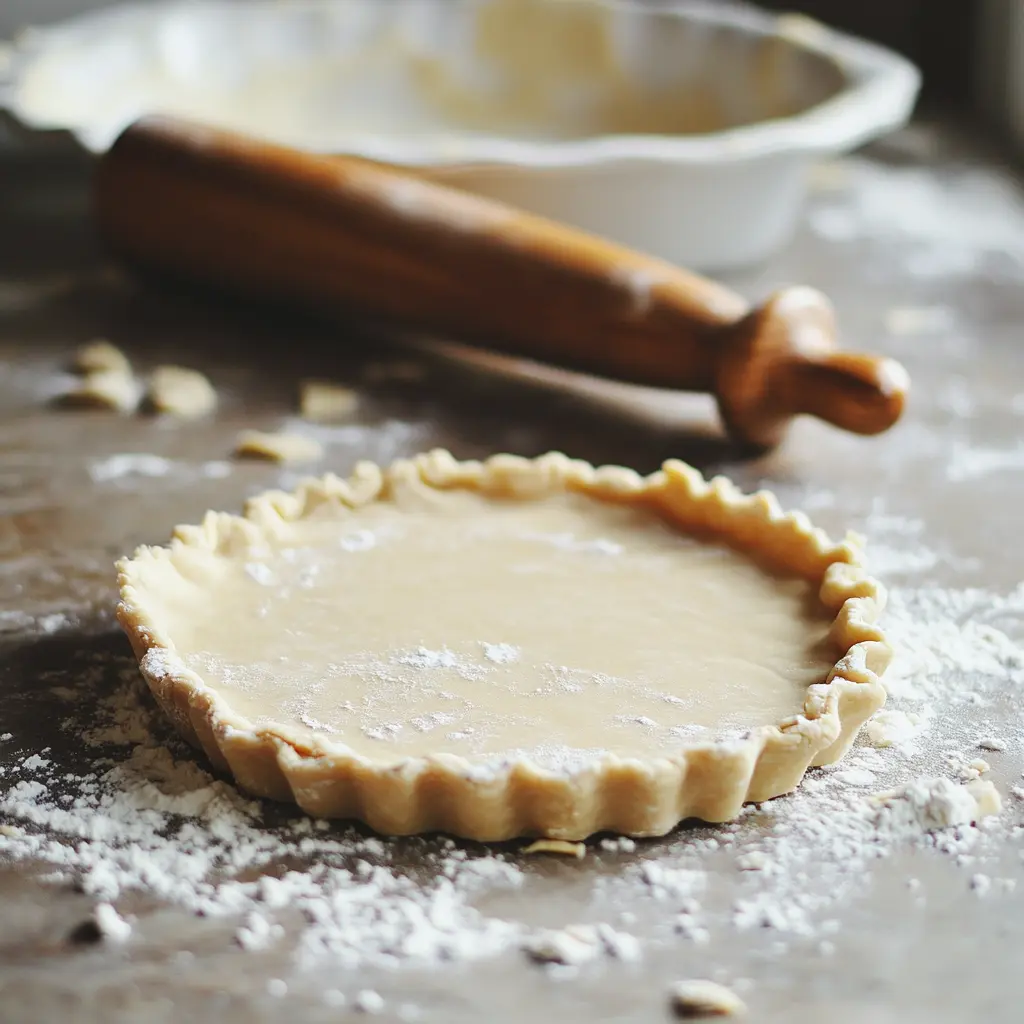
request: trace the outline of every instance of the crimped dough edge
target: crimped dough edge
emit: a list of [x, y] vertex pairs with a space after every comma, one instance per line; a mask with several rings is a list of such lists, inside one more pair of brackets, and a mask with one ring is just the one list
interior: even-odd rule
[[[690, 465], [671, 459], [648, 477], [619, 466], [596, 467], [554, 452], [533, 459], [501, 454], [482, 461], [457, 461], [448, 451], [436, 450], [381, 467], [362, 461], [347, 480], [330, 474], [305, 481], [293, 492], [271, 491], [249, 500], [242, 516], [209, 511], [200, 525], [178, 526], [168, 547], [144, 546], [117, 563], [120, 594], [117, 616], [130, 641], [150, 690], [183, 736], [252, 795], [295, 803], [312, 816], [361, 820], [380, 833], [399, 835], [438, 831], [480, 841], [500, 841], [527, 835], [578, 841], [603, 830], [635, 836], [663, 835], [687, 817], [722, 823], [737, 816], [745, 802], [760, 802], [795, 790], [808, 768], [841, 759], [863, 724], [886, 700], [880, 680], [893, 652], [876, 622], [886, 602], [883, 586], [863, 571], [861, 539], [852, 534], [835, 544], [800, 511], [784, 513], [774, 495], [766, 491], [745, 495], [726, 477], [706, 479]], [[253, 725], [182, 663], [134, 584], [135, 567], [149, 560], [168, 560], [183, 546], [223, 554], [262, 540], [283, 523], [300, 520], [326, 504], [349, 513], [404, 486], [471, 489], [485, 496], [541, 497], [565, 489], [602, 499], [651, 506], [683, 531], [713, 537], [818, 584], [821, 603], [836, 616], [830, 634], [843, 653], [825, 681], [808, 687], [803, 713], [732, 739], [683, 744], [677, 754], [639, 759], [606, 755], [581, 768], [558, 770], [541, 767], [526, 758], [476, 763], [453, 753], [401, 758], [383, 765], [353, 753], [340, 742], [285, 725]]]

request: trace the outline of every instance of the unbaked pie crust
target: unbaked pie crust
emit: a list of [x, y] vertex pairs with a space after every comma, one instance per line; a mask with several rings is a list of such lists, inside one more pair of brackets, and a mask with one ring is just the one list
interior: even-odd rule
[[800, 512], [785, 514], [767, 491], [745, 496], [725, 477], [706, 481], [694, 468], [673, 460], [647, 477], [621, 467], [597, 467], [554, 453], [533, 460], [506, 455], [466, 463], [438, 450], [382, 468], [363, 462], [348, 481], [330, 475], [250, 500], [242, 517], [210, 512], [199, 526], [179, 526], [169, 547], [145, 547], [119, 563], [120, 617], [153, 694], [184, 736], [251, 794], [291, 802], [317, 817], [358, 818], [384, 834], [439, 831], [488, 842], [530, 835], [577, 841], [603, 829], [637, 836], [665, 834], [684, 818], [729, 821], [747, 801], [762, 801], [794, 790], [808, 767], [838, 760], [885, 697], [879, 678], [892, 653], [876, 621], [885, 601], [880, 585], [863, 572], [858, 538], [833, 543]]

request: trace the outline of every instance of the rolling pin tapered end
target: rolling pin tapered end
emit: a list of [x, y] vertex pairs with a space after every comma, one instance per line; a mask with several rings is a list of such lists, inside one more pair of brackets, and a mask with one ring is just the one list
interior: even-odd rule
[[889, 358], [837, 350], [834, 312], [826, 297], [810, 287], [792, 287], [778, 292], [727, 331], [727, 340], [715, 382], [719, 408], [727, 430], [738, 442], [755, 449], [768, 449], [778, 444], [793, 417], [803, 414], [813, 415], [840, 428], [863, 435], [879, 434], [894, 425], [903, 413], [909, 388], [909, 375], [899, 362]]

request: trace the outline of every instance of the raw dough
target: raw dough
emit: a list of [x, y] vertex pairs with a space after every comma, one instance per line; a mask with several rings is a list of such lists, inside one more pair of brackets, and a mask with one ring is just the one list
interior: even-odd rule
[[670, 998], [672, 1008], [676, 1015], [685, 1019], [703, 1019], [727, 1017], [739, 1017], [746, 1014], [747, 1008], [743, 1000], [731, 990], [715, 982], [708, 980], [691, 980], [677, 983], [671, 991]]
[[549, 853], [573, 857], [580, 860], [586, 855], [586, 845], [581, 842], [571, 842], [563, 840], [547, 839], [541, 839], [535, 841], [524, 848], [521, 853], [525, 855], [531, 855], [541, 853]]
[[356, 411], [359, 403], [358, 393], [350, 388], [326, 382], [308, 381], [302, 384], [300, 395], [300, 412], [303, 419], [315, 422], [331, 422], [348, 418]]
[[133, 413], [138, 407], [142, 397], [142, 389], [139, 383], [130, 372], [126, 373], [120, 370], [107, 370], [87, 373], [66, 392], [60, 396], [60, 403], [76, 407], [109, 409], [125, 414]]
[[[364, 464], [349, 484], [327, 477], [293, 496], [271, 494], [251, 504], [245, 520], [212, 514], [201, 528], [181, 528], [171, 549], [145, 549], [121, 565], [121, 620], [135, 644], [148, 680], [190, 735], [256, 792], [287, 795], [317, 814], [357, 814], [385, 832], [442, 828], [485, 840], [532, 832], [574, 840], [606, 827], [639, 834], [664, 832], [689, 814], [720, 821], [736, 814], [744, 799], [763, 799], [793, 788], [808, 765], [838, 758], [884, 697], [877, 678], [890, 652], [873, 621], [881, 605], [878, 587], [861, 572], [851, 545], [831, 545], [799, 517], [785, 518], [766, 495], [744, 498], [720, 480], [710, 487], [690, 468], [674, 462], [647, 479], [617, 467], [598, 470], [556, 454], [533, 461], [500, 456], [481, 465], [436, 453], [380, 470]], [[275, 771], [295, 763], [284, 790], [251, 751], [273, 745]], [[248, 759], [232, 758], [226, 724], [234, 736], [251, 736]], [[436, 773], [419, 806], [415, 778]], [[189, 692], [209, 695], [198, 703], [180, 704]], [[363, 790], [381, 790], [375, 804]]]
[[[833, 616], [814, 604], [813, 586], [771, 575], [730, 548], [682, 538], [652, 512], [571, 495], [504, 504], [472, 494], [450, 494], [425, 509], [418, 497], [368, 506], [351, 524], [308, 520], [285, 532], [261, 554], [194, 565], [188, 580], [171, 576], [149, 597], [187, 666], [229, 698], [232, 708], [258, 724], [277, 723], [340, 738], [353, 751], [379, 763], [443, 752], [486, 759], [521, 752], [550, 767], [602, 750], [628, 757], [669, 753], [707, 729], [741, 731], [799, 713], [810, 684], [823, 681], [840, 652], [826, 641]], [[339, 620], [359, 627], [338, 631]], [[251, 623], [268, 623], [253, 636]]]
[[99, 339], [79, 347], [73, 361], [73, 367], [76, 372], [87, 375], [104, 372], [118, 373], [130, 377], [132, 373], [130, 362], [122, 351], [107, 340]]
[[317, 440], [299, 434], [283, 432], [271, 433], [252, 430], [246, 430], [239, 433], [234, 454], [243, 457], [261, 458], [283, 463], [302, 463], [315, 462], [324, 456], [323, 447]]
[[187, 419], [203, 417], [213, 411], [217, 404], [217, 393], [210, 381], [199, 371], [176, 366], [159, 366], [150, 377], [147, 399], [149, 403], [156, 412]]

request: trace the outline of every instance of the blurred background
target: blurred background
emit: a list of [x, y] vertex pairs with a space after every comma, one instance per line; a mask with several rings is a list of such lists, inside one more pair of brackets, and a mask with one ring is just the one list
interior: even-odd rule
[[[985, 49], [986, 41], [1011, 43], [1007, 29], [1024, 8], [1017, 0], [888, 0], [884, 2], [856, 0], [767, 0], [759, 6], [780, 11], [800, 11], [843, 30], [889, 45], [916, 63], [925, 74], [923, 102], [954, 105], [969, 109], [975, 94], [977, 76], [974, 71], [998, 55], [998, 47]], [[5, 0], [0, 6], [0, 38], [7, 38], [26, 25], [44, 23], [108, 5], [108, 0]], [[1002, 26], [995, 31], [986, 31], [985, 26]], [[159, 0], [139, 0], [142, 4]]]
[[[925, 116], [965, 117], [982, 120], [987, 128], [1020, 151], [1024, 138], [1024, 3], [1019, 0], [888, 0], [884, 3], [858, 0], [765, 0], [757, 6], [770, 10], [802, 13], [849, 33], [884, 44], [908, 58], [922, 70], [923, 80], [918, 113]], [[5, 0], [0, 6], [0, 40], [9, 39], [28, 25], [41, 25], [110, 5], [110, 0]], [[160, 0], [136, 0], [140, 7]], [[649, 0], [652, 6], [671, 6], [658, 0]], [[0, 122], [0, 143], [4, 138], [4, 126]]]

